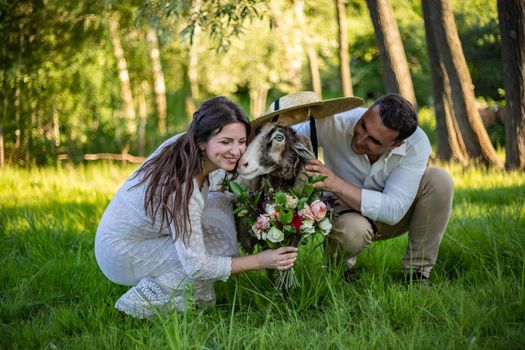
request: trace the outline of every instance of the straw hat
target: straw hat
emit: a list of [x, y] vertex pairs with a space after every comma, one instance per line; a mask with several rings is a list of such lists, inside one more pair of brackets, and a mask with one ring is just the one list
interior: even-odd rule
[[[331, 99], [322, 101], [313, 91], [301, 91], [299, 92], [283, 96], [271, 103], [267, 111], [252, 121], [252, 127], [256, 128], [266, 123], [277, 121], [282, 124], [287, 124], [291, 125], [305, 121], [310, 116], [319, 119], [361, 106], [364, 103], [362, 99], [355, 97], [347, 97]], [[288, 112], [301, 109], [308, 108], [310, 113], [302, 115], [298, 113], [294, 114]]]

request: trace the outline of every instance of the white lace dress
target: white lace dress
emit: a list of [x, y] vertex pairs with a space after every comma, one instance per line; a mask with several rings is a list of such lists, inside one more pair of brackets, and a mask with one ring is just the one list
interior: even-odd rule
[[134, 287], [117, 301], [116, 307], [120, 310], [137, 317], [148, 317], [152, 315], [147, 305], [163, 307], [167, 304], [172, 308], [184, 309], [183, 295], [191, 286], [194, 301], [214, 305], [215, 299], [213, 283], [218, 280], [227, 281], [231, 272], [231, 257], [237, 255], [236, 231], [231, 206], [231, 197], [227, 194], [219, 192], [210, 192], [207, 183], [201, 192], [195, 180], [189, 207], [189, 213], [192, 230], [189, 241], [185, 244], [181, 239], [173, 240], [174, 226], [168, 227], [160, 231], [160, 216], [156, 219], [154, 224], [144, 211], [144, 184], [134, 187], [140, 180], [132, 176], [122, 186], [109, 204], [98, 226], [95, 241], [95, 255], [102, 272], [113, 282]]

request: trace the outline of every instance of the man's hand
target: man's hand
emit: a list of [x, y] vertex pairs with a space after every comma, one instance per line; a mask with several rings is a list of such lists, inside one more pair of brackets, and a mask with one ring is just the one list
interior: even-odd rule
[[337, 185], [340, 179], [325, 165], [321, 161], [317, 160], [310, 160], [305, 166], [306, 171], [309, 176], [313, 175], [324, 176], [325, 179], [314, 184], [314, 188], [322, 188], [327, 191], [332, 192], [337, 192]]
[[361, 206], [362, 190], [355, 185], [335, 175], [328, 167], [318, 160], [311, 160], [305, 165], [305, 169], [308, 175], [326, 176], [325, 180], [314, 184], [314, 188], [322, 188], [327, 191], [332, 193], [354, 210], [361, 211]]

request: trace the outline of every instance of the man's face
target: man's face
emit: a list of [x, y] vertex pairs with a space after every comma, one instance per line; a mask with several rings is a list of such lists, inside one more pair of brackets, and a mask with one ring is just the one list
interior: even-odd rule
[[398, 146], [402, 143], [395, 140], [400, 133], [386, 127], [383, 123], [379, 113], [380, 107], [375, 105], [373, 108], [369, 108], [355, 126], [354, 133], [351, 144], [352, 149], [355, 153], [360, 155], [377, 156], [389, 151], [393, 148]]

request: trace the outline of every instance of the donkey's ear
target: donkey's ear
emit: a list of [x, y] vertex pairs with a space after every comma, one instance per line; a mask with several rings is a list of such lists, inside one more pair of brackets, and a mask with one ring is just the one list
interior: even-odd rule
[[294, 139], [293, 148], [298, 155], [302, 158], [306, 160], [311, 160], [316, 159], [316, 157], [312, 150], [313, 150], [313, 148], [309, 139], [308, 138], [297, 135], [295, 141]]

